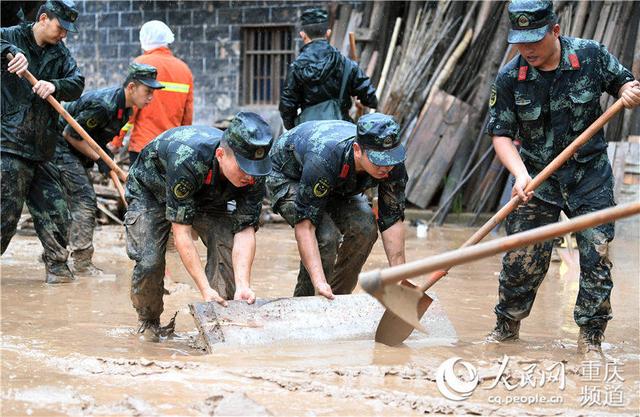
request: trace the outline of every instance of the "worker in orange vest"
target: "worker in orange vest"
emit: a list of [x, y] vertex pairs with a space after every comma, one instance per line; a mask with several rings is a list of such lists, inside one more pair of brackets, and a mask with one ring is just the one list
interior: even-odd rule
[[161, 133], [172, 128], [192, 124], [193, 110], [193, 75], [186, 63], [174, 56], [168, 46], [174, 41], [174, 34], [166, 24], [157, 20], [152, 20], [142, 25], [139, 36], [143, 54], [133, 61], [157, 67], [157, 80], [165, 87], [156, 93], [151, 104], [142, 109], [135, 109], [131, 118], [111, 144], [114, 151], [122, 147], [124, 137], [130, 129], [131, 133], [128, 149], [131, 165], [146, 145]]

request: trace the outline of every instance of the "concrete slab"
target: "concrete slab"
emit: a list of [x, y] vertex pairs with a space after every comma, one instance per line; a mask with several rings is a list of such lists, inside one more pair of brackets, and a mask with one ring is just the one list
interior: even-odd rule
[[[354, 295], [340, 295], [331, 301], [319, 296], [311, 297], [260, 299], [251, 305], [238, 301], [231, 301], [226, 309], [215, 302], [190, 304], [190, 311], [210, 353], [219, 345], [261, 345], [280, 343], [306, 344], [320, 342], [352, 340], [374, 340], [375, 331], [385, 308], [367, 294]], [[434, 344], [448, 344], [457, 338], [455, 330], [434, 293], [428, 292], [435, 300], [421, 321], [430, 334], [414, 332], [408, 341], [427, 341]]]

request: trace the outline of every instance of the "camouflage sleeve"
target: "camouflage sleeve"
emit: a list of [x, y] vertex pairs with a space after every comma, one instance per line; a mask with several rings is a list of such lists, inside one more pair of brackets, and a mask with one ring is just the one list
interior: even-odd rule
[[383, 232], [397, 222], [404, 220], [404, 213], [406, 202], [405, 193], [405, 189], [408, 179], [406, 168], [404, 164], [400, 164], [391, 171], [390, 178], [383, 182], [378, 186], [378, 224], [380, 232]]
[[607, 49], [604, 45], [600, 45], [598, 56], [601, 70], [600, 70], [602, 78], [601, 91], [605, 91], [614, 97], [618, 97], [618, 92], [622, 86], [626, 83], [634, 80], [633, 74], [618, 61]]
[[486, 133], [490, 136], [503, 136], [515, 139], [518, 129], [516, 115], [515, 100], [512, 85], [510, 81], [505, 73], [499, 73], [494, 83], [491, 87], [491, 92], [489, 102], [489, 120], [486, 127]]
[[47, 80], [54, 84], [56, 89], [54, 93], [55, 98], [60, 101], [74, 101], [80, 97], [84, 89], [85, 80], [69, 50], [62, 46], [64, 49], [64, 55], [58, 59], [64, 60], [62, 65], [58, 74], [59, 78]]
[[301, 177], [298, 191], [295, 202], [295, 210], [296, 208], [295, 221], [296, 224], [308, 218], [317, 227], [332, 191], [335, 186], [335, 181], [337, 174], [328, 167], [326, 161], [319, 156], [315, 156], [305, 162]]
[[297, 111], [302, 102], [302, 94], [297, 85], [295, 78], [295, 67], [290, 64], [281, 94], [279, 104], [279, 109], [283, 122], [285, 128], [289, 130], [295, 126], [295, 119], [297, 115]]
[[[377, 108], [378, 104], [378, 100], [376, 96], [376, 91], [369, 78], [359, 66], [354, 62], [351, 63], [352, 72], [350, 78], [350, 91], [349, 95], [358, 97], [362, 104], [371, 108]], [[345, 66], [350, 62], [345, 59]]]
[[[74, 119], [79, 123], [90, 136], [94, 137], [94, 133], [107, 126], [109, 119], [109, 112], [104, 106], [99, 103], [92, 102], [87, 104], [77, 115], [73, 115]], [[69, 124], [65, 128], [65, 133], [73, 138], [77, 140], [82, 140], [81, 136]]]
[[256, 231], [259, 226], [259, 222], [263, 199], [266, 194], [265, 177], [256, 178], [256, 182], [247, 188], [239, 198], [236, 198], [236, 210], [233, 217], [234, 218], [233, 222], [232, 231], [234, 234], [239, 232], [248, 227], [253, 227]]
[[196, 209], [195, 195], [202, 186], [205, 176], [208, 170], [206, 165], [198, 160], [196, 151], [190, 147], [178, 142], [172, 142], [167, 149], [167, 154], [169, 157], [166, 163], [166, 219], [171, 222], [175, 223], [191, 225], [193, 222]]

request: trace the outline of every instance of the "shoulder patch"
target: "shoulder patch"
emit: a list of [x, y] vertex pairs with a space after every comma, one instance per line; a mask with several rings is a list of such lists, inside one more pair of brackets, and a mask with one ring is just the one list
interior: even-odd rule
[[182, 200], [187, 198], [195, 191], [195, 186], [191, 182], [184, 178], [180, 178], [174, 185], [172, 188], [172, 192], [177, 200]]
[[497, 98], [497, 89], [495, 83], [491, 85], [491, 91], [489, 103], [490, 107], [492, 107], [496, 104]]
[[313, 192], [315, 197], [321, 198], [328, 194], [329, 188], [329, 182], [327, 178], [321, 177], [316, 183], [313, 188]]
[[96, 127], [98, 123], [97, 119], [93, 118], [89, 118], [86, 122], [87, 127], [91, 128], [95, 128]]

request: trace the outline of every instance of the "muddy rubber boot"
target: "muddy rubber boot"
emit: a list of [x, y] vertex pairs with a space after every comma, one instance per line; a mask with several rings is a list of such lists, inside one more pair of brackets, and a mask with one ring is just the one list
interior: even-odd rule
[[153, 320], [139, 320], [139, 327], [137, 333], [142, 335], [142, 337], [145, 341], [157, 343], [160, 339], [160, 335], [161, 331], [160, 326], [160, 319], [155, 319]]
[[492, 332], [486, 336], [485, 341], [490, 342], [502, 342], [512, 340], [517, 340], [519, 336], [520, 321], [512, 320], [505, 318], [499, 317], [497, 320], [496, 326]]
[[45, 282], [48, 284], [55, 284], [68, 283], [73, 282], [75, 278], [72, 272], [69, 268], [66, 262], [58, 262], [49, 261], [45, 262], [46, 274]]
[[88, 276], [98, 276], [103, 274], [103, 270], [97, 267], [92, 263], [92, 259], [93, 249], [88, 249], [86, 250], [78, 251], [74, 251], [71, 256], [73, 259], [73, 269], [76, 274]]
[[604, 338], [604, 333], [602, 329], [596, 328], [590, 328], [585, 326], [580, 328], [577, 344], [577, 350], [578, 354], [582, 355], [586, 358], [589, 358], [593, 360], [598, 360], [604, 357], [601, 347], [601, 343]]
[[103, 275], [104, 271], [94, 265], [90, 259], [87, 259], [79, 261], [74, 259], [73, 267], [76, 274], [88, 276], [98, 276]]

